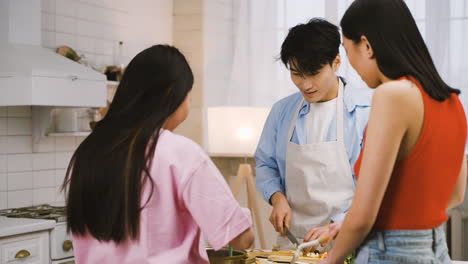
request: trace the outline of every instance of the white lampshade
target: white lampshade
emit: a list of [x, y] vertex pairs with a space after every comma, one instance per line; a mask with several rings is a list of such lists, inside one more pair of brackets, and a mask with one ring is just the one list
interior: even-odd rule
[[260, 107], [208, 107], [208, 151], [211, 156], [220, 156], [243, 157], [253, 156], [263, 129], [264, 124], [270, 110], [270, 108]]

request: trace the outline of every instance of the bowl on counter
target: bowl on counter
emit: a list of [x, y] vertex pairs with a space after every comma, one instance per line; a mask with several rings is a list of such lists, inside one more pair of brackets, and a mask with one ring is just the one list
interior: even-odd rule
[[229, 249], [227, 248], [223, 248], [217, 251], [211, 248], [207, 248], [207, 252], [210, 263], [211, 264], [248, 264], [255, 263], [255, 259], [248, 259], [247, 255], [245, 251], [233, 249], [232, 254], [232, 256], [229, 256]]

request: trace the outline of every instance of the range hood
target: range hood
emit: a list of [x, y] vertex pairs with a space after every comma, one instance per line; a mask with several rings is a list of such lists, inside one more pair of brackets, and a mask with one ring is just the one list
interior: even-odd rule
[[35, 106], [95, 107], [101, 107], [106, 105], [106, 77], [102, 74], [57, 54], [52, 50], [41, 47], [41, 7], [40, 0], [0, 0], [0, 106], [28, 105]]

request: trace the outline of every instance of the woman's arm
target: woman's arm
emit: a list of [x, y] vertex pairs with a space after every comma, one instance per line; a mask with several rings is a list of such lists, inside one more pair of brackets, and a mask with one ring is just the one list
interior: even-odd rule
[[230, 241], [229, 246], [230, 244], [233, 248], [240, 249], [247, 249], [251, 247], [254, 241], [254, 233], [251, 227], [249, 227], [249, 228]]
[[457, 206], [463, 202], [465, 193], [467, 178], [467, 164], [466, 155], [463, 159], [460, 173], [453, 192], [448, 204], [447, 209], [448, 210], [453, 208]]
[[411, 100], [407, 98], [408, 90], [408, 86], [400, 82], [392, 82], [381, 85], [374, 94], [371, 112], [366, 135], [364, 152], [356, 192], [350, 210], [349, 210], [335, 244], [328, 257], [328, 263], [342, 263], [346, 256], [362, 243], [374, 224], [397, 158], [402, 140], [408, 128], [409, 121], [412, 114], [407, 107]]

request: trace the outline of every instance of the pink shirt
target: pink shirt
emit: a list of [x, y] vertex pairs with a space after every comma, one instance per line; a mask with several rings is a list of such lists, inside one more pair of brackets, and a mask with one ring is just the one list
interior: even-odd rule
[[[196, 143], [182, 136], [164, 130], [160, 135], [156, 148], [150, 175], [154, 181], [154, 191], [149, 202], [141, 212], [140, 240], [118, 245], [112, 242], [100, 242], [90, 236], [73, 236], [74, 251], [77, 264], [107, 264], [123, 263], [127, 264], [158, 263], [170, 263], [174, 264], [191, 263], [209, 263], [206, 252], [205, 246], [201, 237], [204, 236], [215, 250], [220, 249], [252, 225], [250, 214], [248, 210], [241, 208], [233, 196], [225, 180], [210, 159]], [[149, 192], [149, 185], [145, 185], [142, 203], [146, 202]]]

